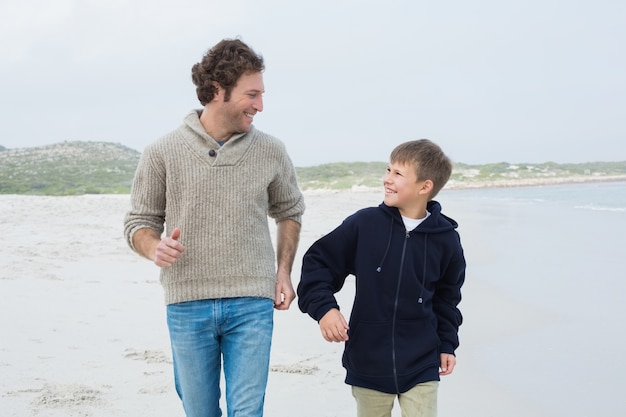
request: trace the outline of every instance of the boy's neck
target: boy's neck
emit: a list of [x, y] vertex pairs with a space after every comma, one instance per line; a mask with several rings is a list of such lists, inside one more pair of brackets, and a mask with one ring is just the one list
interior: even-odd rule
[[400, 214], [405, 217], [412, 219], [424, 219], [427, 215], [427, 201], [422, 202], [424, 203], [420, 203], [412, 207], [408, 208], [399, 208]]

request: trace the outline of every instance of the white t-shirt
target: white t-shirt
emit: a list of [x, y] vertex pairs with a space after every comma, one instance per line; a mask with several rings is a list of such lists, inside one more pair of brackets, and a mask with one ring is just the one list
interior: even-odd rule
[[407, 231], [411, 231], [417, 227], [422, 222], [429, 217], [431, 213], [427, 211], [425, 217], [421, 219], [414, 219], [403, 216], [402, 217], [405, 227]]

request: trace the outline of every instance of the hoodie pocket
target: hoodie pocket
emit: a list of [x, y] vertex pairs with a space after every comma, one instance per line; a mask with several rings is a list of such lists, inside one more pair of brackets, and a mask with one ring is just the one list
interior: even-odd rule
[[391, 322], [361, 322], [353, 327], [350, 337], [345, 346], [344, 361], [344, 365], [348, 370], [364, 376], [389, 376], [393, 374], [392, 346], [392, 330]]
[[396, 359], [396, 364], [399, 375], [408, 374], [439, 363], [439, 347], [440, 341], [435, 329], [427, 318], [419, 320], [399, 320], [397, 323], [397, 329], [395, 333]]
[[408, 374], [438, 363], [438, 351], [439, 339], [429, 320], [400, 320], [396, 322], [396, 326], [394, 330], [391, 322], [362, 322], [355, 326], [345, 347], [344, 360], [344, 366], [351, 371], [363, 376], [388, 377], [394, 375], [394, 366], [399, 375]]

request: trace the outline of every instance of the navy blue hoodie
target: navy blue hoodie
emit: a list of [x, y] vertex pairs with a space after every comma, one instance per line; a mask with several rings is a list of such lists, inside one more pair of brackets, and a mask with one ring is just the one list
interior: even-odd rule
[[457, 306], [461, 299], [461, 287], [465, 278], [465, 261], [455, 221], [441, 213], [441, 205], [435, 201], [429, 201], [427, 209], [431, 214], [414, 230], [407, 232], [398, 209], [381, 203], [378, 207], [365, 208], [346, 218], [340, 226], [314, 243], [303, 256], [301, 279], [297, 289], [299, 308], [318, 322], [331, 308], [339, 308], [334, 294], [342, 288], [348, 275], [356, 276], [356, 290], [342, 362], [347, 371], [345, 383], [389, 393], [402, 393], [423, 382], [439, 380], [440, 352], [453, 354], [458, 345], [458, 330], [463, 318]]

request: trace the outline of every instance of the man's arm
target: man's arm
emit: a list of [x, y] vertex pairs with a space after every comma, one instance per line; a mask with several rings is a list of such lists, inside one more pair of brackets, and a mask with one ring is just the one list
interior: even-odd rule
[[143, 228], [136, 231], [133, 236], [133, 246], [139, 254], [154, 262], [158, 267], [170, 267], [182, 254], [186, 249], [178, 240], [180, 237], [181, 232], [179, 228], [174, 229], [171, 236], [161, 238], [155, 230], [148, 228]]
[[293, 264], [299, 241], [301, 224], [293, 220], [288, 219], [277, 222], [277, 276], [276, 283], [275, 308], [279, 310], [285, 310], [289, 309], [291, 303], [295, 298], [295, 293], [291, 279], [291, 275]]

